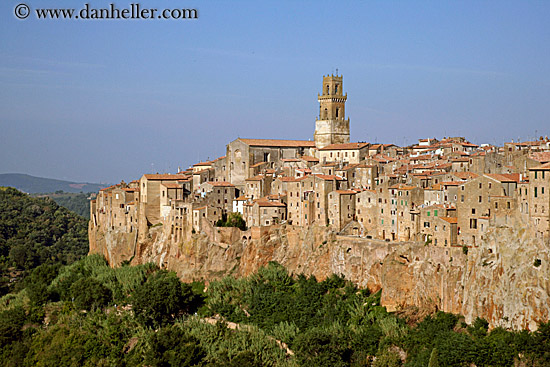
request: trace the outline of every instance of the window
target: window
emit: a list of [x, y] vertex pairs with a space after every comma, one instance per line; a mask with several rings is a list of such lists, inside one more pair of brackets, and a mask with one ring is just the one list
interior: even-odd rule
[[438, 215], [438, 210], [434, 210], [434, 217], [437, 217]]
[[470, 228], [473, 229], [477, 229], [477, 219], [470, 219]]
[[461, 202], [464, 202], [464, 195], [461, 195]]
[[430, 222], [424, 222], [424, 226], [425, 228], [429, 228], [430, 226]]
[[482, 196], [479, 196], [478, 199], [479, 203], [483, 202], [482, 201]]
[[474, 216], [476, 212], [475, 209], [476, 208], [472, 208], [472, 213]]
[[498, 209], [498, 202], [495, 202], [495, 209]]
[[537, 179], [537, 171], [535, 171], [534, 176], [535, 174], [534, 178]]
[[428, 211], [427, 214], [428, 217], [430, 217], [430, 211]]
[[507, 209], [510, 209], [511, 207], [510, 202], [507, 202]]
[[534, 187], [534, 197], [536, 198], [538, 196], [537, 193], [537, 187]]

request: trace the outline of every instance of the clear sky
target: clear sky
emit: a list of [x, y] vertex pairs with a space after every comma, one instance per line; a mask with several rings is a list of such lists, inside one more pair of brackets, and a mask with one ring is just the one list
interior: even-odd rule
[[[112, 183], [139, 178], [145, 172], [172, 172], [200, 161], [225, 155], [225, 145], [238, 137], [298, 139], [312, 139], [323, 75], [338, 71], [344, 75], [344, 91], [349, 94], [345, 113], [350, 117], [352, 141], [410, 144], [424, 137], [464, 136], [476, 143], [500, 144], [513, 139], [525, 140], [550, 133], [550, 1], [274, 1], [140, 0], [142, 8], [197, 8], [200, 16], [195, 20], [39, 20], [32, 14], [25, 21], [14, 17], [14, 7], [24, 1], [30, 8], [57, 7], [82, 8], [87, 1], [94, 7], [106, 7], [110, 1], [78, 0], [1, 0], [0, 9], [0, 173], [17, 172], [68, 180]], [[117, 8], [129, 7], [130, 1], [115, 1]]]

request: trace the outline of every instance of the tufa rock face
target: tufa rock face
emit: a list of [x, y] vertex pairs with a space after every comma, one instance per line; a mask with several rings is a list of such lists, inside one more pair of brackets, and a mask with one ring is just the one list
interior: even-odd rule
[[[529, 238], [525, 228], [495, 228], [488, 232], [480, 247], [472, 248], [465, 255], [461, 247], [433, 247], [411, 242], [394, 243], [337, 235], [326, 228], [313, 226], [308, 228], [280, 225], [268, 227], [255, 227], [244, 232], [234, 228], [210, 228], [207, 233], [193, 234], [188, 241], [173, 242], [167, 230], [161, 226], [149, 228], [147, 233], [127, 233], [114, 230], [104, 230], [100, 227], [90, 228], [90, 252], [103, 254], [113, 267], [125, 260], [131, 260], [132, 264], [152, 262], [175, 272], [184, 281], [217, 279], [229, 275], [240, 277], [251, 274], [272, 260], [284, 265], [292, 274], [314, 275], [319, 281], [334, 273], [341, 274], [361, 287], [374, 291], [383, 289], [381, 303], [391, 311], [401, 310], [413, 306], [425, 312], [440, 310], [464, 315], [469, 324], [479, 317], [485, 318], [492, 327], [535, 330], [538, 323], [549, 321], [550, 301], [550, 257], [548, 248], [539, 246]], [[540, 265], [535, 267], [535, 259], [540, 259]]]

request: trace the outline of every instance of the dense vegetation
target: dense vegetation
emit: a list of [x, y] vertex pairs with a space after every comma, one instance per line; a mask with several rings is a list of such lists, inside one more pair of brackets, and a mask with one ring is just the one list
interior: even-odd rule
[[537, 332], [512, 332], [501, 329], [488, 330], [487, 323], [479, 318], [469, 327], [456, 315], [439, 312], [414, 325], [387, 312], [379, 303], [380, 293], [372, 294], [358, 289], [340, 276], [333, 276], [321, 282], [312, 277], [291, 277], [282, 266], [272, 263], [248, 278], [236, 279], [228, 277], [211, 283], [206, 293], [200, 283], [184, 284], [174, 274], [150, 265], [111, 267], [99, 255], [92, 255], [67, 266], [44, 264], [36, 268], [27, 278], [21, 291], [4, 296], [0, 301], [0, 366], [112, 366], [396, 366], [511, 366], [520, 361], [526, 366], [548, 366], [550, 362], [550, 324], [542, 324]]
[[90, 219], [90, 202], [88, 199], [92, 193], [71, 193], [61, 192], [57, 192], [48, 194], [38, 194], [39, 197], [47, 196], [53, 200], [59, 205], [64, 207], [70, 210], [80, 216], [86, 219]]
[[233, 212], [228, 214], [224, 213], [222, 214], [222, 218], [217, 221], [215, 225], [218, 227], [236, 227], [242, 230], [246, 230], [247, 228], [246, 223], [242, 216], [239, 212]]
[[55, 203], [52, 199], [44, 198], [33, 198], [12, 188], [0, 187], [0, 273], [1, 277], [0, 290], [0, 296], [8, 291], [9, 280], [19, 272], [29, 272], [36, 267], [42, 264], [69, 264], [79, 259], [88, 252], [87, 221]]

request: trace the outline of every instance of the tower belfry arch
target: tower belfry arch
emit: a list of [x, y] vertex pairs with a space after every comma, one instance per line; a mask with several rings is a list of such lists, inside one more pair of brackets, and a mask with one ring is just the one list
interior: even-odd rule
[[349, 118], [345, 119], [345, 105], [347, 98], [347, 94], [343, 94], [343, 76], [328, 75], [323, 77], [323, 81], [322, 94], [318, 94], [318, 101], [320, 105], [319, 115], [316, 121], [314, 137], [316, 147], [319, 149], [331, 144], [336, 144], [349, 143], [350, 139], [350, 135]]

